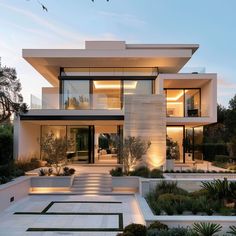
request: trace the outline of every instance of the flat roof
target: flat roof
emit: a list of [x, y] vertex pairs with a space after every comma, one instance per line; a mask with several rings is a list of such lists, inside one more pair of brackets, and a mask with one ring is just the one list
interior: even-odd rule
[[189, 60], [199, 47], [199, 44], [126, 44], [125, 41], [85, 41], [85, 49], [22, 49], [22, 57], [30, 64], [50, 83], [56, 87], [58, 84], [58, 77], [61, 67], [158, 67], [159, 73], [177, 73]]

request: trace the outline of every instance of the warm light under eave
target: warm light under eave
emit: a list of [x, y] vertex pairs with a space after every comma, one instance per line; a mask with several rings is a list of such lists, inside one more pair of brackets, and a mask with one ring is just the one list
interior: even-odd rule
[[[96, 89], [120, 89], [121, 87], [121, 85], [119, 84], [99, 84], [99, 81], [95, 81], [93, 82]], [[137, 85], [137, 81], [132, 81], [131, 83], [127, 84], [124, 85], [124, 88], [127, 89], [135, 89]]]

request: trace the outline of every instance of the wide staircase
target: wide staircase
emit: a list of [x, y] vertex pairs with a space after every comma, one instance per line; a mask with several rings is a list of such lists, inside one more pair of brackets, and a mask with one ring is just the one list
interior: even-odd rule
[[75, 176], [74, 179], [73, 183], [71, 187], [71, 192], [75, 194], [108, 194], [112, 192], [112, 178], [109, 174], [103, 173], [82, 173], [78, 176]]

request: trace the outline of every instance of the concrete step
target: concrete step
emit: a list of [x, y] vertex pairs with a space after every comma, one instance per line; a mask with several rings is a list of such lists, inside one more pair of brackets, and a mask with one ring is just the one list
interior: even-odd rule
[[112, 184], [107, 184], [93, 183], [81, 183], [79, 184], [73, 184], [72, 186], [73, 188], [84, 187], [105, 187], [103, 186], [107, 187], [110, 187], [111, 185]]
[[92, 189], [84, 188], [74, 188], [76, 189], [72, 188], [71, 187], [71, 192], [108, 192], [106, 193], [111, 192], [111, 188], [106, 189], [106, 188], [101, 189], [99, 188], [95, 189], [91, 188]]

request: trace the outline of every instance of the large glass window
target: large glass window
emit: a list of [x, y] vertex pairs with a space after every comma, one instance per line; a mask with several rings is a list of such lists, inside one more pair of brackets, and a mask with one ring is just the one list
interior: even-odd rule
[[203, 126], [199, 127], [195, 127], [194, 130], [194, 159], [195, 161], [200, 160], [202, 161], [203, 159], [202, 149], [203, 137]]
[[63, 83], [63, 108], [66, 109], [90, 109], [90, 90], [89, 81], [87, 80], [64, 80]]
[[180, 89], [170, 89], [166, 90], [166, 94], [167, 112], [167, 116], [172, 117], [183, 117], [184, 115], [184, 90]]
[[190, 90], [185, 90], [185, 116], [190, 117], [195, 117], [200, 116], [200, 90], [198, 89], [188, 89]]
[[183, 138], [184, 136], [183, 131], [184, 127], [180, 126], [171, 126], [167, 127], [167, 144], [166, 144], [168, 149], [171, 154], [172, 158], [179, 162], [183, 162], [184, 158], [183, 157]]
[[147, 95], [152, 94], [152, 80], [125, 80], [124, 83], [124, 95], [132, 95], [132, 94]]
[[96, 109], [121, 109], [121, 81], [119, 80], [94, 80], [93, 83], [93, 108]]
[[200, 116], [200, 89], [166, 89], [166, 94], [167, 112], [167, 116], [172, 117], [196, 117]]
[[70, 144], [70, 145], [68, 148], [68, 157], [72, 159], [73, 161], [77, 161], [81, 163], [89, 163], [90, 152], [92, 147], [89, 146], [91, 146], [90, 141], [90, 137], [89, 126], [68, 126], [67, 129], [67, 139], [69, 140]]

